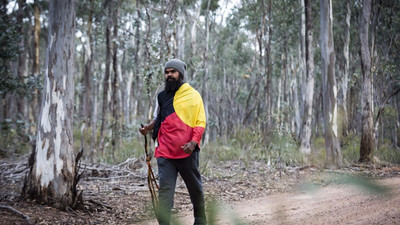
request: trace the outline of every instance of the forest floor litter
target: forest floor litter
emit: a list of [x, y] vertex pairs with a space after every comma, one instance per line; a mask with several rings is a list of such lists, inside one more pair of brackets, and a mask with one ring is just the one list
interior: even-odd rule
[[[383, 166], [355, 164], [334, 171], [312, 166], [295, 167], [291, 166], [270, 166], [264, 162], [256, 161], [248, 163], [240, 161], [223, 161], [203, 168], [203, 180], [209, 218], [214, 220], [214, 224], [400, 224], [400, 165]], [[157, 224], [154, 218], [149, 191], [147, 185], [147, 166], [142, 159], [131, 158], [118, 165], [82, 162], [80, 166], [82, 177], [78, 184], [78, 190], [83, 192], [83, 203], [76, 209], [60, 210], [25, 199], [21, 199], [21, 192], [24, 178], [28, 170], [26, 156], [15, 160], [5, 159], [0, 160], [0, 224], [141, 224]], [[179, 178], [176, 189], [174, 215], [181, 225], [193, 224], [191, 203], [183, 181]]]

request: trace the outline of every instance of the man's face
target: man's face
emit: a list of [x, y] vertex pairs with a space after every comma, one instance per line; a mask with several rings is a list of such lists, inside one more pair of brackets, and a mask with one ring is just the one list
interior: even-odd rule
[[182, 79], [180, 76], [179, 72], [173, 68], [169, 68], [165, 69], [165, 90], [168, 91], [177, 91], [182, 83]]
[[166, 81], [174, 81], [172, 80], [177, 81], [179, 78], [179, 72], [173, 68], [169, 68], [165, 69], [165, 77]]

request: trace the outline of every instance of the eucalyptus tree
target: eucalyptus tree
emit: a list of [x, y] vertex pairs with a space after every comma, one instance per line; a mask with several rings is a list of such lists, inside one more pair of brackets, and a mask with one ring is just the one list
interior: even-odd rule
[[[302, 124], [300, 121], [303, 115], [304, 101], [305, 94], [303, 93], [305, 88], [301, 87], [305, 84], [305, 45], [305, 36], [302, 38], [302, 32], [305, 32], [305, 20], [302, 19], [304, 15], [304, 6], [298, 1], [274, 1], [272, 5], [272, 12], [270, 29], [272, 29], [270, 37], [271, 41], [271, 65], [270, 70], [272, 75], [271, 92], [276, 94], [271, 103], [274, 108], [275, 112], [281, 112], [274, 117], [280, 120], [280, 129], [293, 133], [294, 137], [298, 137]], [[281, 99], [279, 108], [277, 101]]]
[[102, 152], [104, 151], [105, 141], [104, 131], [107, 125], [107, 119], [108, 107], [109, 103], [108, 101], [108, 97], [110, 86], [111, 69], [112, 49], [112, 34], [113, 20], [114, 12], [113, 7], [115, 7], [113, 0], [108, 0], [104, 2], [104, 7], [107, 11], [107, 19], [105, 31], [106, 47], [105, 45], [106, 50], [105, 59], [105, 71], [103, 81], [102, 101], [101, 116], [101, 121], [99, 141], [98, 149]]
[[338, 126], [339, 136], [346, 137], [349, 133], [349, 98], [354, 98], [354, 96], [349, 96], [350, 88], [353, 88], [351, 82], [353, 78], [352, 74], [354, 66], [349, 62], [357, 57], [354, 46], [359, 45], [353, 37], [355, 35], [353, 25], [354, 20], [352, 11], [355, 7], [353, 2], [349, 0], [340, 0], [332, 3], [332, 11], [336, 19], [333, 25], [335, 45], [336, 67], [335, 71], [337, 75], [338, 99], [338, 111], [339, 117]]
[[249, 74], [251, 71], [253, 51], [249, 48], [250, 38], [246, 31], [240, 27], [241, 19], [236, 12], [237, 8], [234, 13], [228, 18], [224, 27], [218, 27], [218, 40], [213, 41], [218, 43], [212, 52], [215, 56], [215, 60], [212, 67], [211, 71], [214, 75], [212, 78], [214, 82], [209, 82], [209, 87], [210, 95], [215, 97], [210, 98], [210, 120], [214, 120], [208, 127], [215, 129], [219, 136], [224, 137], [239, 126], [242, 122], [245, 114], [244, 110], [246, 103], [246, 98], [248, 95], [248, 90], [246, 86], [249, 79], [253, 79]]
[[362, 128], [361, 133], [360, 156], [359, 162], [366, 162], [371, 161], [375, 143], [373, 131], [373, 109], [372, 88], [371, 65], [371, 58], [369, 40], [369, 27], [371, 11], [371, 0], [363, 0], [361, 17], [360, 18], [360, 29], [359, 36], [361, 45], [360, 48], [361, 55], [362, 81]]
[[201, 7], [195, 5], [194, 15], [190, 15], [186, 16], [190, 18], [192, 21], [191, 20], [190, 37], [190, 52], [189, 59], [188, 64], [189, 62], [188, 78], [193, 80], [196, 76], [197, 71], [195, 68], [196, 63], [198, 58], [197, 51], [197, 26], [199, 22], [201, 13]]
[[273, 72], [272, 65], [272, 49], [273, 23], [273, 1], [271, 0], [268, 3], [267, 14], [263, 9], [263, 24], [265, 24], [266, 17], [268, 17], [267, 25], [266, 30], [266, 35], [264, 47], [265, 51], [264, 58], [265, 56], [264, 63], [265, 78], [264, 81], [264, 94], [266, 111], [267, 117], [267, 121], [271, 121], [272, 107], [272, 76]]
[[[259, 1], [247, 0], [242, 2], [242, 6], [239, 10], [239, 15], [240, 20], [244, 25], [245, 30], [251, 34], [250, 38], [254, 38], [252, 49], [256, 49], [253, 51], [252, 62], [248, 74], [250, 79], [246, 79], [247, 87], [247, 98], [245, 102], [244, 110], [245, 110], [242, 121], [243, 124], [249, 124], [262, 115], [264, 116], [265, 124], [270, 123], [273, 103], [272, 90], [272, 50], [271, 46], [272, 32], [272, 1]], [[238, 23], [238, 27], [242, 26]], [[260, 97], [260, 92], [263, 95]]]
[[324, 130], [326, 153], [326, 168], [338, 168], [342, 166], [342, 157], [341, 148], [339, 143], [338, 128], [337, 101], [337, 90], [335, 74], [335, 57], [333, 35], [333, 28], [332, 7], [331, 0], [320, 0], [320, 27], [321, 55], [322, 65], [321, 69], [322, 77], [323, 114], [324, 122]]
[[49, 9], [48, 44], [47, 49], [45, 66], [46, 64], [44, 87], [40, 115], [38, 123], [38, 131], [36, 139], [36, 146], [32, 154], [29, 162], [30, 168], [29, 174], [24, 185], [24, 193], [39, 202], [51, 204], [60, 208], [74, 207], [77, 203], [78, 197], [76, 186], [78, 181], [76, 160], [74, 156], [73, 141], [74, 89], [74, 64], [75, 42], [75, 1], [50, 0]]
[[[35, 0], [34, 3], [34, 13], [33, 44], [33, 54], [32, 58], [33, 58], [31, 73], [31, 77], [35, 78], [39, 75], [40, 71], [40, 39], [41, 27], [40, 16], [41, 8], [40, 10], [39, 0]], [[37, 121], [39, 113], [39, 92], [38, 88], [35, 88], [33, 92], [34, 92], [32, 103], [29, 107], [30, 107], [29, 113], [30, 123], [34, 124], [36, 120]], [[35, 134], [35, 132], [31, 127], [31, 132]]]
[[345, 23], [346, 25], [344, 42], [343, 49], [343, 54], [345, 59], [344, 68], [341, 86], [342, 88], [342, 96], [343, 100], [342, 101], [343, 111], [342, 128], [343, 126], [342, 131], [344, 135], [347, 135], [348, 131], [348, 123], [349, 117], [348, 119], [347, 100], [348, 90], [350, 63], [349, 47], [350, 43], [351, 15], [351, 4], [350, 0], [346, 0], [346, 14]]
[[[400, 10], [400, 5], [390, 1], [380, 1], [375, 2], [374, 11], [374, 22], [370, 24], [376, 26], [375, 51], [374, 58], [377, 63], [375, 63], [374, 78], [374, 87], [376, 98], [379, 102], [376, 107], [378, 111], [374, 120], [375, 126], [375, 130], [377, 139], [376, 148], [379, 148], [379, 145], [385, 143], [385, 141], [379, 141], [379, 139], [388, 138], [390, 137], [394, 149], [400, 148], [398, 140], [399, 136], [398, 132], [400, 115], [399, 114], [399, 96], [400, 84], [399, 80], [400, 68], [397, 66], [400, 62], [400, 53], [399, 36], [396, 34], [400, 33], [400, 16], [396, 12]], [[377, 124], [380, 123], [381, 129], [378, 129]]]
[[304, 113], [303, 120], [301, 128], [301, 136], [300, 134], [301, 142], [300, 151], [308, 156], [311, 152], [311, 147], [312, 125], [312, 113], [313, 109], [314, 87], [314, 58], [313, 35], [313, 27], [312, 6], [310, 0], [305, 0], [305, 14], [306, 26], [305, 31], [306, 43], [305, 48], [306, 52], [305, 56], [306, 68], [306, 75], [305, 79], [306, 87], [304, 90], [305, 99], [304, 100]]
[[[304, 112], [304, 108], [306, 85], [306, 77], [307, 73], [306, 68], [306, 24], [305, 1], [303, 0], [299, 0], [300, 4], [300, 9], [299, 32], [298, 55], [299, 79], [297, 79], [297, 75], [294, 74], [294, 83], [293, 87], [294, 97], [294, 107], [299, 110], [295, 110], [295, 127], [296, 137], [300, 139], [300, 134], [303, 125], [301, 120], [302, 120]], [[300, 83], [300, 94], [298, 91], [298, 83]]]
[[[82, 53], [80, 54], [82, 59], [82, 71], [80, 71], [80, 83], [78, 91], [79, 101], [77, 113], [79, 121], [82, 125], [81, 130], [81, 148], [88, 149], [91, 155], [95, 150], [95, 145], [97, 138], [96, 132], [97, 100], [94, 93], [97, 88], [94, 80], [95, 48], [94, 44], [95, 40], [93, 29], [95, 22], [95, 15], [97, 12], [95, 4], [96, 4], [95, 0], [89, 0], [87, 1], [81, 1], [77, 2], [77, 21], [82, 21], [81, 24], [77, 22], [77, 31], [81, 32], [82, 34], [81, 40], [79, 38], [75, 46], [82, 46]], [[87, 145], [85, 139], [87, 131], [91, 131], [91, 142]], [[76, 50], [76, 57], [79, 58], [79, 52]], [[83, 43], [79, 43], [79, 39], [82, 42]], [[79, 67], [79, 63], [78, 65], [75, 67]]]
[[121, 144], [121, 137], [120, 133], [121, 125], [122, 121], [121, 120], [120, 90], [121, 82], [119, 78], [120, 74], [119, 67], [118, 55], [118, 51], [120, 47], [119, 44], [118, 33], [119, 27], [118, 23], [120, 19], [119, 11], [120, 5], [120, 0], [112, 0], [110, 4], [113, 4], [112, 9], [112, 24], [113, 28], [112, 39], [112, 62], [113, 68], [112, 66], [113, 71], [112, 86], [112, 137], [111, 141], [113, 154], [113, 156]]

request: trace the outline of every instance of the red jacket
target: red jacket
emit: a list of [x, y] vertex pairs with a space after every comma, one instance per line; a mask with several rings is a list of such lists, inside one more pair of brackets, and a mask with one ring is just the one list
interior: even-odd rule
[[196, 148], [199, 148], [201, 139], [206, 125], [206, 118], [202, 99], [199, 93], [192, 87], [188, 83], [184, 83], [176, 92], [166, 92], [165, 90], [159, 93], [157, 102], [158, 106], [157, 120], [160, 120], [161, 124], [157, 133], [158, 145], [155, 151], [155, 157], [161, 157], [173, 159], [185, 158], [191, 155], [185, 153], [182, 148], [183, 145], [191, 141], [195, 141], [197, 144]]

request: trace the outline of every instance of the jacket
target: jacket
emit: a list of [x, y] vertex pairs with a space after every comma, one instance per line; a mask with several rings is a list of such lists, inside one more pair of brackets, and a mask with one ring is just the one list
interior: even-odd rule
[[156, 118], [156, 123], [153, 138], [157, 137], [158, 145], [155, 151], [155, 157], [161, 157], [175, 159], [184, 158], [190, 156], [190, 154], [185, 153], [182, 148], [183, 145], [191, 141], [195, 141], [197, 143], [196, 150], [199, 150], [200, 142], [206, 126], [206, 117], [203, 102], [200, 94], [192, 87], [187, 83], [183, 83], [176, 92], [168, 92], [164, 90], [158, 94], [155, 112]]

